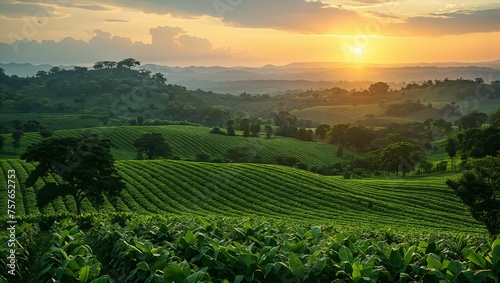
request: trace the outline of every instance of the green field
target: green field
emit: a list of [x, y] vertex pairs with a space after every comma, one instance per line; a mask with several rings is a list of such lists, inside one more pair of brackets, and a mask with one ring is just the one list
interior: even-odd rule
[[[291, 138], [277, 137], [267, 139], [263, 136], [256, 138], [244, 138], [240, 136], [226, 136], [209, 134], [210, 128], [202, 127], [170, 125], [172, 126], [141, 126], [105, 127], [69, 130], [54, 131], [54, 137], [60, 137], [81, 136], [86, 130], [103, 138], [109, 138], [113, 145], [112, 152], [116, 160], [127, 160], [136, 158], [137, 150], [132, 146], [135, 140], [145, 133], [160, 132], [172, 149], [172, 154], [182, 159], [194, 160], [197, 154], [203, 152], [210, 154], [212, 158], [222, 158], [225, 151], [238, 147], [247, 147], [266, 163], [273, 162], [276, 156], [293, 156], [298, 158], [304, 163], [310, 166], [320, 166], [329, 165], [342, 161], [336, 156], [337, 146], [320, 142], [306, 142]], [[12, 136], [5, 134], [6, 144], [0, 158], [18, 158], [30, 144], [38, 142], [43, 138], [37, 133], [25, 133], [21, 139], [21, 148], [15, 150], [12, 146]], [[350, 152], [345, 150], [345, 154], [353, 154]]]
[[[404, 180], [347, 180], [337, 177], [325, 177], [306, 171], [282, 166], [258, 164], [220, 164], [179, 161], [118, 161], [116, 165], [126, 184], [126, 189], [122, 192], [115, 208], [108, 202], [100, 212], [124, 211], [145, 214], [154, 214], [240, 217], [249, 216], [318, 223], [330, 223], [340, 226], [397, 229], [401, 231], [421, 231], [427, 233], [445, 231], [454, 232], [485, 233], [484, 229], [468, 214], [458, 198], [444, 185], [443, 177], [432, 177]], [[50, 176], [38, 181], [34, 188], [26, 188], [20, 183], [21, 189], [17, 191], [17, 216], [71, 212], [73, 214], [76, 210], [75, 200], [70, 197], [60, 197], [41, 210], [36, 205], [35, 193], [45, 182], [58, 181]], [[9, 160], [0, 162], [5, 177], [7, 170], [14, 169], [20, 180], [25, 180], [29, 171], [34, 167], [21, 161]], [[90, 202], [85, 201], [82, 208], [86, 212], [97, 212]], [[0, 196], [0, 206], [7, 206], [6, 193]]]

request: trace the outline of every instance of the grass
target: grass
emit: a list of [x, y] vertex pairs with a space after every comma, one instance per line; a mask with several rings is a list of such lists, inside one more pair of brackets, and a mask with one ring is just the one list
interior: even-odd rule
[[[466, 208], [444, 183], [444, 177], [440, 175], [423, 178], [363, 180], [348, 180], [338, 177], [325, 177], [310, 172], [282, 166], [263, 164], [221, 164], [180, 161], [129, 161], [118, 161], [116, 165], [126, 184], [126, 188], [121, 194], [117, 203], [114, 207], [108, 202], [99, 212], [127, 211], [142, 214], [158, 214], [229, 217], [255, 217], [288, 221], [306, 221], [310, 223], [327, 223], [345, 227], [369, 229], [394, 229], [401, 231], [442, 232], [440, 231], [486, 234], [484, 228], [468, 214]], [[18, 188], [16, 198], [16, 216], [76, 212], [74, 199], [70, 197], [60, 197], [44, 208], [39, 209], [36, 205], [35, 192], [47, 182], [56, 181], [52, 176], [39, 180], [33, 188], [26, 188], [22, 181], [18, 182]], [[4, 174], [0, 177], [0, 183], [6, 183], [5, 175], [8, 169], [15, 169], [18, 180], [26, 180], [28, 172], [33, 169], [33, 165], [15, 160], [3, 160], [0, 164]], [[89, 201], [84, 201], [83, 212], [98, 212]], [[1, 194], [0, 199], [0, 206], [5, 208], [7, 194]]]
[[[201, 152], [209, 153], [212, 158], [222, 158], [224, 153], [228, 150], [237, 147], [249, 147], [252, 152], [261, 157], [263, 162], [273, 162], [276, 156], [297, 156], [301, 161], [310, 166], [317, 166], [330, 165], [342, 160], [336, 156], [337, 146], [320, 142], [306, 142], [291, 138], [277, 137], [267, 139], [263, 136], [256, 138], [244, 138], [240, 136], [226, 136], [209, 134], [210, 128], [201, 127], [170, 125], [171, 126], [141, 126], [105, 127], [71, 130], [61, 130], [54, 133], [55, 137], [81, 136], [85, 130], [97, 134], [101, 137], [110, 139], [113, 145], [112, 152], [116, 160], [123, 160], [134, 159], [137, 153], [133, 145], [134, 140], [146, 133], [157, 132], [161, 133], [171, 147], [174, 155], [184, 159], [194, 160], [197, 154]], [[6, 139], [4, 149], [0, 158], [17, 158], [25, 151], [26, 147], [41, 140], [39, 133], [25, 133], [21, 139], [21, 147], [17, 149], [12, 148], [12, 135], [3, 135]], [[353, 154], [351, 151], [344, 154]]]

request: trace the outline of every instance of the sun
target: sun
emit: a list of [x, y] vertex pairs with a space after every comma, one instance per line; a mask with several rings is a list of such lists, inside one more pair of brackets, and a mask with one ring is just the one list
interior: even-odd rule
[[361, 48], [357, 47], [354, 49], [354, 53], [359, 56], [360, 55], [364, 52], [363, 51]]

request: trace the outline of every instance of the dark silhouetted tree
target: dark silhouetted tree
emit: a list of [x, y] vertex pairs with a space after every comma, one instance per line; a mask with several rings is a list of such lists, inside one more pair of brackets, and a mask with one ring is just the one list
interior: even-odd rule
[[339, 146], [337, 152], [336, 151], [336, 156], [340, 157], [341, 159], [343, 156], [343, 147], [341, 146]]
[[268, 125], [265, 126], [265, 128], [266, 138], [269, 139], [271, 138], [273, 133], [272, 126], [268, 124]]
[[142, 116], [138, 116], [137, 119], [137, 124], [140, 126], [142, 126], [145, 120]]
[[500, 233], [500, 200], [498, 197], [500, 194], [500, 178], [498, 178], [498, 172], [500, 172], [500, 157], [489, 157], [472, 161], [469, 165], [468, 169], [462, 173], [458, 180], [446, 179], [446, 184], [459, 196], [462, 201], [468, 208], [473, 217], [484, 224], [491, 235], [496, 235]]
[[196, 154], [196, 161], [202, 162], [206, 162], [210, 161], [210, 155], [204, 152], [203, 152]]
[[54, 133], [50, 130], [45, 128], [46, 129], [41, 129], [39, 132], [40, 136], [43, 138], [48, 138], [52, 136], [53, 134]]
[[371, 84], [368, 90], [369, 90], [370, 94], [377, 95], [384, 94], [388, 93], [390, 87], [389, 86], [389, 85], [383, 82], [378, 82], [374, 84]]
[[406, 176], [406, 173], [412, 171], [416, 165], [424, 161], [425, 161], [425, 154], [421, 148], [417, 145], [412, 143], [404, 142], [398, 142], [390, 145], [380, 151], [379, 161], [380, 163], [381, 169], [384, 169], [388, 172], [395, 172], [396, 176], [401, 170], [403, 176]]
[[112, 143], [108, 140], [101, 140], [95, 137], [79, 138], [72, 137], [68, 138], [50, 138], [29, 147], [26, 152], [20, 157], [28, 162], [37, 162], [35, 169], [30, 173], [25, 186], [32, 187], [38, 179], [51, 173], [60, 176], [63, 182], [58, 184], [54, 182], [48, 183], [37, 193], [38, 204], [41, 208], [58, 197], [68, 195], [73, 196], [76, 203], [77, 213], [81, 214], [82, 201], [86, 198], [97, 206], [104, 204], [105, 197], [111, 198], [118, 195], [125, 186], [114, 166], [114, 161], [110, 149]]
[[128, 58], [118, 62], [116, 66], [119, 68], [124, 67], [126, 67], [130, 69], [135, 66], [139, 66], [140, 64], [140, 62], [132, 58]]
[[147, 160], [148, 159], [169, 158], [171, 154], [171, 150], [168, 144], [160, 133], [148, 133], [135, 140], [133, 145], [138, 151], [138, 155], [141, 155], [143, 153], [147, 156]]
[[24, 133], [24, 132], [20, 130], [16, 130], [12, 133], [13, 143], [13, 147], [15, 148], [19, 148], [21, 145], [20, 140]]
[[324, 140], [327, 134], [331, 129], [331, 126], [323, 123], [318, 126], [315, 131], [317, 137], [318, 136], [324, 143]]
[[445, 148], [445, 149], [451, 160], [451, 164], [452, 170], [455, 170], [454, 161], [458, 148], [458, 144], [456, 140], [452, 138], [449, 138], [447, 141]]

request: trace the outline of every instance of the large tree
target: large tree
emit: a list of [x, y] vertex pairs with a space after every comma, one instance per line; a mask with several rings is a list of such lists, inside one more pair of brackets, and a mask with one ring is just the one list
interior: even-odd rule
[[322, 139], [323, 143], [328, 132], [330, 131], [331, 127], [330, 125], [326, 124], [323, 123], [318, 126], [315, 131], [316, 136], [317, 136]]
[[469, 162], [468, 167], [457, 180], [446, 179], [446, 184], [459, 196], [462, 201], [468, 208], [474, 218], [484, 224], [491, 235], [500, 234], [500, 157], [495, 157], [489, 156], [487, 157]]
[[405, 176], [407, 172], [412, 171], [416, 165], [424, 161], [425, 161], [425, 154], [421, 148], [417, 145], [412, 143], [406, 142], [398, 142], [390, 145], [380, 151], [379, 160], [380, 166], [388, 172], [394, 172], [397, 174], [401, 171], [403, 176]]
[[171, 150], [168, 144], [160, 133], [148, 133], [139, 138], [135, 140], [133, 145], [138, 151], [138, 157], [145, 153], [148, 159], [168, 158], [171, 154]]
[[139, 66], [141, 63], [139, 61], [132, 58], [128, 58], [118, 62], [117, 65], [118, 68], [125, 67], [129, 68], [130, 69], [135, 66]]
[[106, 197], [111, 198], [117, 195], [125, 186], [114, 166], [114, 159], [110, 152], [111, 144], [109, 140], [92, 137], [80, 138], [71, 137], [67, 138], [54, 138], [46, 139], [37, 144], [31, 146], [20, 157], [28, 162], [37, 162], [35, 169], [30, 173], [25, 185], [32, 187], [39, 178], [52, 174], [58, 175], [62, 179], [61, 183], [48, 182], [37, 194], [38, 205], [42, 207], [59, 196], [69, 195], [75, 198], [77, 213], [81, 214], [82, 201], [86, 198], [97, 206], [102, 205]]
[[369, 90], [370, 93], [375, 95], [384, 94], [388, 93], [388, 92], [390, 88], [388, 84], [383, 82], [378, 82], [374, 84], [372, 84], [370, 85]]
[[445, 149], [451, 160], [452, 171], [453, 170], [455, 169], [454, 164], [454, 158], [456, 155], [458, 148], [458, 144], [456, 140], [452, 138], [449, 138], [445, 147]]

